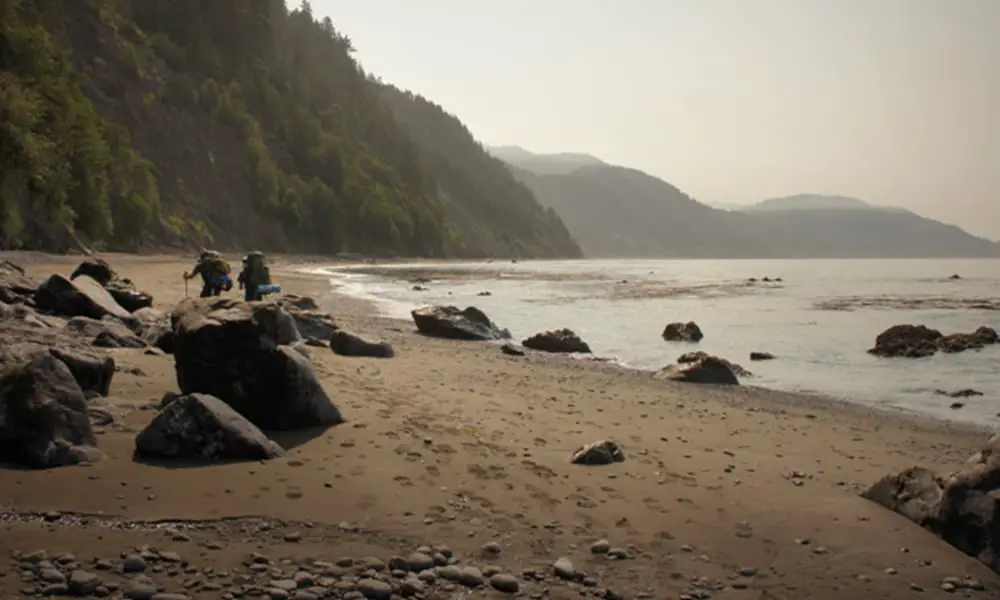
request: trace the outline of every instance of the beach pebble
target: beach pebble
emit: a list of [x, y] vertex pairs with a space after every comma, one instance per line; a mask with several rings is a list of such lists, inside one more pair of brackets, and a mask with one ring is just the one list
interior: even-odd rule
[[134, 554], [130, 554], [125, 557], [122, 567], [125, 573], [139, 573], [145, 571], [147, 568], [147, 563], [141, 556]]
[[520, 588], [518, 579], [511, 574], [501, 573], [490, 577], [489, 583], [495, 590], [506, 593], [513, 594], [517, 593]]
[[372, 600], [390, 600], [393, 593], [393, 589], [391, 585], [385, 582], [373, 579], [363, 579], [357, 582], [356, 589], [366, 598]]
[[591, 553], [596, 554], [607, 554], [610, 549], [610, 544], [608, 540], [599, 540], [590, 545], [592, 546], [590, 548]]
[[459, 573], [458, 582], [464, 586], [473, 588], [483, 586], [485, 583], [485, 578], [480, 570], [474, 567], [463, 567]]
[[487, 543], [482, 546], [482, 550], [484, 553], [496, 555], [502, 553], [502, 548], [500, 544], [496, 541], [492, 541]]
[[68, 587], [71, 594], [82, 596], [86, 596], [92, 594], [101, 583], [97, 575], [80, 569], [71, 572], [68, 582]]
[[552, 566], [555, 575], [563, 579], [574, 579], [576, 572], [573, 564], [568, 557], [561, 557], [554, 562]]
[[415, 552], [408, 556], [405, 562], [407, 563], [407, 569], [415, 572], [419, 572], [431, 569], [436, 565], [433, 557], [423, 552]]
[[151, 600], [154, 595], [158, 592], [157, 586], [150, 581], [142, 580], [133, 581], [124, 594], [127, 599], [132, 600]]
[[65, 583], [66, 577], [59, 571], [53, 568], [45, 568], [40, 571], [38, 576], [44, 583]]

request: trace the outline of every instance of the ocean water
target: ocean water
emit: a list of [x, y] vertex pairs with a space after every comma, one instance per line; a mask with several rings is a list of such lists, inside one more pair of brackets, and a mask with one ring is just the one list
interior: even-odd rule
[[[1000, 425], [1000, 345], [958, 354], [940, 354], [924, 359], [883, 359], [866, 354], [878, 333], [894, 324], [924, 324], [947, 333], [972, 331], [982, 324], [1000, 329], [1000, 260], [579, 260], [426, 264], [364, 265], [321, 268], [340, 291], [374, 301], [387, 316], [409, 319], [409, 310], [427, 304], [476, 305], [519, 340], [541, 330], [570, 327], [589, 343], [595, 355], [612, 358], [635, 369], [658, 369], [690, 350], [703, 350], [739, 363], [754, 373], [743, 383], [782, 390], [817, 394], [875, 406], [915, 411], [946, 419]], [[660, 337], [666, 322], [696, 321], [706, 336], [699, 344], [667, 342]], [[954, 401], [935, 390], [977, 389], [985, 395], [961, 399], [962, 409], [950, 408]], [[778, 358], [772, 361], [749, 362], [750, 351], [768, 351]], [[781, 282], [747, 281], [767, 277]]]

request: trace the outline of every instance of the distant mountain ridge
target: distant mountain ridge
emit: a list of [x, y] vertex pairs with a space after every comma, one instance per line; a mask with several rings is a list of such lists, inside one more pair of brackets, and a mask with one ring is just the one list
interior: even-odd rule
[[603, 161], [589, 154], [577, 153], [535, 154], [517, 146], [497, 146], [495, 147], [487, 147], [487, 151], [495, 157], [509, 164], [540, 174], [568, 174], [579, 168], [587, 166], [606, 165]]
[[[806, 194], [766, 200], [754, 205], [720, 209], [696, 201], [671, 184], [636, 169], [611, 165], [585, 154], [537, 155], [520, 148], [489, 148], [490, 153], [506, 161], [512, 173], [532, 190], [540, 203], [556, 210], [587, 257], [793, 258], [889, 258], [1000, 257], [1000, 244], [970, 234], [958, 227], [928, 219], [904, 209], [877, 206], [855, 198]], [[593, 160], [566, 159], [583, 155]]]

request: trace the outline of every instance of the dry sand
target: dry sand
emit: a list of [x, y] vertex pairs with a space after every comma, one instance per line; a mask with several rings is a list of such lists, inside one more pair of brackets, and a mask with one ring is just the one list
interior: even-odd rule
[[[325, 278], [290, 274], [274, 266], [285, 291], [312, 295], [345, 327], [393, 343], [398, 357], [389, 360], [345, 358], [314, 348], [313, 360], [328, 391], [350, 422], [308, 439], [276, 438], [291, 448], [285, 457], [270, 462], [170, 468], [132, 462], [133, 437], [155, 414], [147, 407], [176, 386], [172, 357], [116, 350], [120, 366], [111, 391], [123, 413], [121, 424], [106, 427], [98, 441], [107, 458], [96, 465], [40, 472], [0, 470], [0, 557], [0, 598], [16, 598], [27, 585], [5, 559], [9, 551], [74, 552], [79, 560], [118, 559], [120, 553], [147, 544], [176, 552], [197, 567], [231, 571], [255, 549], [278, 559], [406, 555], [419, 545], [447, 544], [464, 563], [495, 564], [519, 575], [526, 569], [546, 569], [557, 557], [568, 556], [603, 585], [631, 597], [667, 598], [804, 599], [945, 597], [942, 580], [972, 577], [988, 589], [958, 591], [970, 598], [1000, 598], [1000, 580], [989, 570], [908, 521], [858, 497], [858, 492], [887, 472], [918, 464], [946, 471], [957, 467], [988, 438], [982, 431], [860, 407], [753, 388], [723, 389], [666, 382], [597, 361], [546, 356], [508, 357], [494, 344], [435, 340], [416, 335], [412, 324], [375, 317], [369, 305], [332, 293]], [[179, 257], [108, 257], [114, 266], [167, 309], [185, 295], [180, 275], [193, 262]], [[618, 442], [628, 460], [604, 467], [573, 466], [567, 458], [578, 445], [604, 438]], [[71, 271], [76, 260], [38, 257], [27, 268], [35, 276]], [[623, 561], [590, 554], [590, 543], [602, 539], [628, 551]], [[578, 598], [592, 589], [545, 583], [551, 598]], [[193, 598], [220, 598], [226, 589], [192, 585], [187, 594]], [[483, 560], [481, 547], [498, 541], [503, 552]], [[156, 575], [167, 588], [182, 585], [166, 571]]]

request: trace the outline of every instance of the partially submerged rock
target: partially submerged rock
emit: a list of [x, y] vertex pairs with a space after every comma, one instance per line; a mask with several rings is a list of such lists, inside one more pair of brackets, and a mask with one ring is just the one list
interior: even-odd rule
[[546, 331], [538, 333], [524, 340], [522, 344], [525, 348], [553, 353], [591, 353], [590, 346], [571, 330], [563, 329]]
[[221, 400], [212, 396], [201, 394], [190, 394], [172, 398], [146, 428], [136, 436], [135, 453], [138, 457], [149, 458], [208, 460], [232, 459], [237, 460], [264, 460], [281, 456], [284, 452], [280, 446], [265, 436], [263, 432]]
[[732, 372], [738, 377], [749, 377], [753, 374], [741, 365], [720, 357], [710, 355], [703, 351], [695, 351], [682, 354], [677, 359], [677, 364], [687, 364], [696, 363], [704, 359], [709, 358], [719, 361], [727, 365]]
[[584, 445], [578, 449], [572, 454], [571, 461], [574, 464], [585, 465], [606, 465], [618, 462], [622, 462], [626, 459], [618, 445], [614, 442], [606, 440], [601, 440]]
[[665, 367], [657, 374], [657, 378], [690, 383], [727, 385], [739, 385], [739, 381], [732, 368], [731, 363], [717, 357], [706, 355], [693, 361]]
[[939, 331], [922, 325], [903, 324], [890, 327], [877, 336], [874, 347], [867, 351], [871, 354], [883, 357], [923, 358], [933, 355], [938, 351], [954, 353], [972, 349], [980, 349], [988, 345], [997, 343], [1000, 338], [995, 330], [989, 327], [980, 327], [971, 334], [960, 333], [944, 335]]
[[768, 352], [758, 351], [754, 351], [750, 353], [749, 357], [751, 361], [760, 361], [775, 360], [776, 356]]
[[67, 317], [82, 316], [94, 319], [100, 319], [108, 315], [124, 319], [129, 317], [130, 313], [120, 306], [102, 286], [90, 277], [82, 275], [71, 281], [59, 275], [52, 275], [39, 287], [34, 297], [37, 308]]
[[190, 299], [178, 305], [171, 317], [174, 324], [174, 351], [178, 384], [183, 394], [202, 393], [216, 396], [260, 428], [267, 430], [282, 430], [336, 425], [344, 421], [341, 414], [318, 382], [311, 364], [295, 348], [279, 344], [272, 329], [256, 321], [250, 305], [231, 299]]
[[703, 334], [699, 326], [694, 322], [675, 322], [667, 324], [661, 336], [667, 341], [697, 342], [703, 339]]
[[86, 399], [82, 390], [65, 364], [49, 353], [40, 353], [27, 362], [10, 370], [0, 378], [0, 460], [16, 463], [32, 468], [41, 469], [73, 465], [96, 460], [100, 455], [88, 415]]
[[982, 450], [971, 458], [962, 469], [946, 477], [940, 477], [924, 468], [914, 467], [883, 478], [863, 493], [862, 497], [882, 505], [904, 516], [934, 533], [955, 547], [969, 555], [977, 558], [996, 572], [1000, 574], [1000, 433], [993, 436]]
[[395, 356], [394, 348], [387, 342], [370, 340], [358, 334], [342, 330], [338, 330], [332, 333], [329, 344], [334, 353], [343, 356], [383, 358], [391, 358]]
[[477, 308], [471, 306], [461, 310], [453, 306], [427, 306], [411, 311], [411, 315], [419, 332], [428, 336], [451, 339], [478, 341], [510, 339], [510, 334], [508, 330], [500, 328], [489, 319], [487, 315]]

